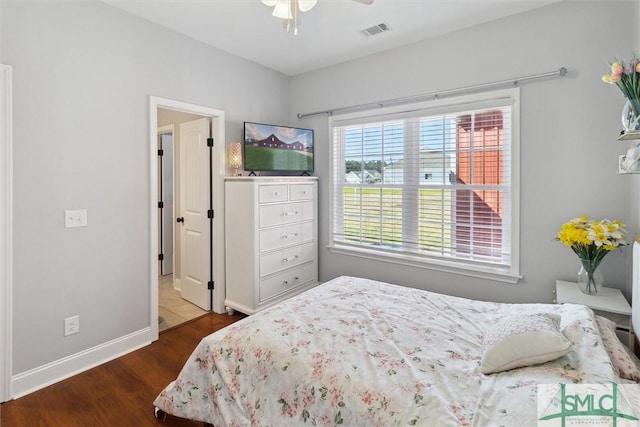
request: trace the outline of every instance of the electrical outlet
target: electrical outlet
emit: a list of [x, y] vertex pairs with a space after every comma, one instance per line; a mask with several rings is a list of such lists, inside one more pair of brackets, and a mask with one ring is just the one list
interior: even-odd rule
[[64, 336], [68, 336], [70, 335], [79, 333], [79, 315], [74, 315], [76, 316], [69, 317], [64, 319]]

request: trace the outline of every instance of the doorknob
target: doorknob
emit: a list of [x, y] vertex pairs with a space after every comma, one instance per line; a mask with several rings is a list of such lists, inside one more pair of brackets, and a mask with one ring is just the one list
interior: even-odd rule
[[179, 223], [184, 223], [184, 217], [179, 217], [175, 220]]

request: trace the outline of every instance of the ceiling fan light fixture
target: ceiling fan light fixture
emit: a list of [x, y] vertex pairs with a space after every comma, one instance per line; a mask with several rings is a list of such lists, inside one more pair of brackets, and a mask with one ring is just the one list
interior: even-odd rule
[[273, 8], [272, 16], [285, 20], [285, 25], [287, 32], [290, 32], [291, 28], [293, 28], [294, 35], [297, 35], [298, 19], [299, 12], [305, 12], [311, 10], [316, 4], [318, 0], [261, 0], [263, 4]]
[[[285, 26], [288, 33], [293, 27], [295, 36], [298, 32], [298, 18], [299, 12], [306, 12], [312, 9], [317, 4], [317, 0], [261, 0], [262, 3], [273, 8], [272, 16], [285, 20]], [[353, 0], [365, 4], [372, 4], [374, 0]]]
[[273, 11], [272, 16], [279, 18], [288, 20], [293, 19], [293, 15], [292, 15], [290, 6], [287, 0], [285, 0], [276, 3]]

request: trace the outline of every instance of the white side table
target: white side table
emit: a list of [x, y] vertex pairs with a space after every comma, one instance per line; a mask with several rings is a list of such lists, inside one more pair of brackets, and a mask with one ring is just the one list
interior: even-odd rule
[[633, 327], [631, 319], [632, 313], [631, 307], [620, 290], [615, 288], [601, 287], [597, 295], [588, 295], [581, 292], [577, 283], [556, 280], [556, 302], [561, 304], [564, 303], [572, 303], [585, 305], [589, 307], [597, 314], [607, 318], [615, 322], [620, 336], [621, 335], [628, 338], [628, 346], [633, 352], [635, 339], [633, 331]]

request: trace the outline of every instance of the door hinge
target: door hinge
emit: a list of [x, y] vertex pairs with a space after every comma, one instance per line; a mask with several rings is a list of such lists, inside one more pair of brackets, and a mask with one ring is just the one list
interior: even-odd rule
[[213, 147], [214, 145], [214, 139], [212, 138], [207, 138], [207, 146], [209, 147]]
[[208, 288], [209, 290], [213, 290], [214, 288], [214, 281], [209, 281], [208, 284]]
[[159, 261], [163, 261], [164, 259], [164, 254], [160, 253], [158, 256]]
[[208, 217], [209, 219], [213, 219], [214, 217], [214, 211], [215, 210], [212, 209], [208, 210]]
[[165, 202], [162, 201], [158, 202], [158, 208], [164, 208], [164, 203]]
[[158, 156], [163, 156], [164, 152], [164, 150], [162, 149], [158, 149]]

